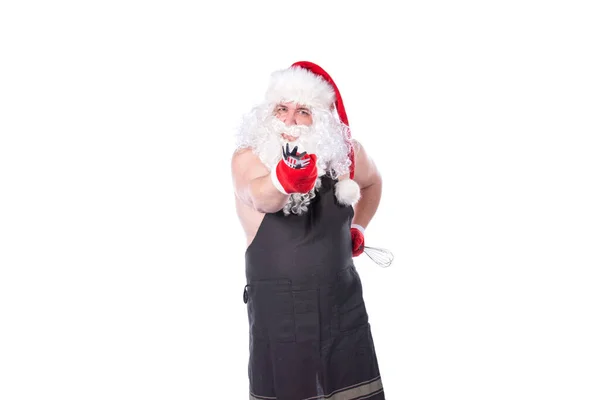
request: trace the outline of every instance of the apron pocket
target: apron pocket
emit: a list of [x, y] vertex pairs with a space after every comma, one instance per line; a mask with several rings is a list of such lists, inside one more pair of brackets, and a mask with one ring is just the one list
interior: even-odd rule
[[337, 300], [337, 313], [339, 320], [339, 329], [341, 332], [350, 331], [365, 325], [369, 322], [364, 301], [361, 281], [359, 276], [354, 267], [345, 270], [338, 275]]
[[268, 340], [274, 342], [295, 342], [295, 336], [294, 303], [291, 287], [291, 282], [286, 280], [262, 280], [260, 281], [252, 281], [247, 287], [248, 311], [250, 331], [253, 336], [259, 339]]

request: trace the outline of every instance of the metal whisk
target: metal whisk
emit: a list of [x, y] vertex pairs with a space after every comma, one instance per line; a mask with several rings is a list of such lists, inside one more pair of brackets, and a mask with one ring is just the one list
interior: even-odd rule
[[364, 246], [364, 253], [374, 261], [378, 266], [385, 268], [390, 266], [394, 257], [390, 250], [368, 246]]

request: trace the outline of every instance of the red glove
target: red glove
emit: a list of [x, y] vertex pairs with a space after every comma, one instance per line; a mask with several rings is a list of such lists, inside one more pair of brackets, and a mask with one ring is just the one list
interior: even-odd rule
[[352, 246], [352, 253], [353, 257], [356, 257], [363, 253], [364, 249], [364, 228], [358, 225], [353, 224], [350, 231], [351, 232]]
[[305, 152], [297, 155], [297, 146], [290, 152], [289, 147], [289, 143], [283, 151], [283, 157], [274, 169], [272, 169], [271, 176], [273, 183], [278, 190], [284, 194], [297, 193], [307, 193], [312, 190], [316, 182], [318, 176], [318, 172], [316, 162], [317, 160], [316, 155], [312, 154], [309, 155]]

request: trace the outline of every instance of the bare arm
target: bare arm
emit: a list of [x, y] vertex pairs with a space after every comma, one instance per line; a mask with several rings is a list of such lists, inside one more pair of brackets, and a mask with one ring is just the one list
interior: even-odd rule
[[360, 187], [361, 197], [355, 206], [355, 215], [352, 223], [357, 224], [365, 228], [373, 218], [376, 212], [380, 202], [382, 191], [382, 178], [373, 160], [369, 157], [364, 148], [359, 142], [353, 140], [355, 151], [355, 172], [354, 179]]
[[270, 176], [270, 172], [253, 152], [249, 149], [244, 149], [234, 153], [232, 160], [232, 175], [234, 186], [236, 196], [245, 204], [257, 211], [264, 213], [271, 213], [276, 212], [282, 209], [290, 196], [282, 193], [274, 186]]

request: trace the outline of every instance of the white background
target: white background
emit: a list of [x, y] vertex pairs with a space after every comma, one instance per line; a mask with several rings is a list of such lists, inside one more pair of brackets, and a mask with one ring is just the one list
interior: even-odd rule
[[0, 8], [0, 399], [247, 399], [247, 315], [242, 299], [245, 241], [235, 213], [230, 173], [233, 134], [242, 114], [262, 98], [270, 72], [302, 59], [318, 63], [331, 74], [341, 90], [353, 132], [379, 166], [384, 179], [384, 194], [378, 213], [367, 230], [366, 244], [391, 249], [396, 256], [392, 268], [380, 269], [364, 255], [355, 260], [362, 277], [387, 399], [600, 399], [599, 253], [600, 241], [600, 126], [600, 15], [588, 1], [467, 1], [363, 2], [269, 1], [204, 5], [196, 1], [4, 2]]

